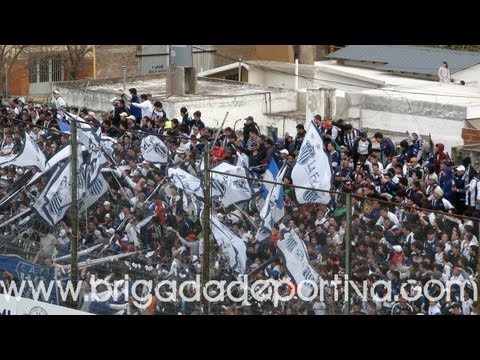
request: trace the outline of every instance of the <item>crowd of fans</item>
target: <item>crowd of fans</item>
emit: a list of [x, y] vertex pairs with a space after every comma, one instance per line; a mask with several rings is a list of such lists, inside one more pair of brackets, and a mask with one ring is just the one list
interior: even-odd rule
[[[0, 157], [20, 153], [25, 132], [30, 134], [48, 159], [69, 144], [69, 135], [61, 132], [57, 115], [67, 111], [78, 115], [87, 123], [102, 128], [102, 133], [116, 140], [111, 165], [119, 175], [104, 173], [110, 190], [81, 217], [80, 224], [80, 250], [101, 244], [89, 257], [94, 258], [137, 251], [137, 253], [119, 261], [84, 268], [81, 275], [86, 282], [83, 291], [90, 292], [88, 281], [92, 275], [112, 281], [122, 279], [127, 272], [131, 279], [152, 279], [156, 282], [166, 279], [189, 280], [201, 273], [204, 242], [199, 208], [191, 211], [192, 201], [167, 176], [166, 167], [178, 167], [201, 179], [203, 153], [210, 150], [212, 166], [224, 161], [235, 165], [239, 153], [248, 156], [251, 176], [260, 180], [271, 160], [288, 167], [283, 180], [285, 216], [266, 242], [256, 242], [255, 233], [261, 222], [255, 200], [224, 209], [218, 199], [211, 204], [215, 215], [247, 244], [247, 271], [250, 283], [260, 279], [283, 279], [289, 276], [275, 245], [286, 231], [295, 231], [305, 244], [310, 263], [327, 284], [344, 277], [347, 224], [346, 213], [351, 210], [351, 279], [358, 285], [373, 289], [365, 299], [355, 295], [351, 299], [351, 313], [356, 314], [477, 314], [474, 280], [478, 261], [478, 218], [480, 214], [479, 177], [469, 158], [463, 159], [461, 164], [453, 164], [442, 143], [434, 144], [415, 130], [397, 145], [381, 133], [369, 134], [341, 120], [334, 122], [317, 115], [312, 119], [323, 140], [330, 161], [333, 180], [332, 201], [328, 204], [298, 204], [293, 187], [291, 173], [306, 133], [306, 125], [297, 124], [296, 133], [270, 137], [263, 134], [251, 116], [246, 117], [243, 131], [237, 133], [228, 127], [221, 130], [209, 128], [200, 111], [195, 111], [192, 119], [186, 107], [181, 108], [178, 118], [165, 112], [160, 101], [151, 102], [146, 94], [138, 96], [135, 88], [112, 100], [112, 112], [97, 114], [84, 108], [67, 107], [59, 93], [54, 94], [54, 106], [40, 105], [20, 99], [11, 99], [5, 105], [0, 127]], [[53, 229], [33, 214], [19, 226], [16, 221], [8, 226], [1, 244], [4, 253], [16, 248], [19, 254], [37, 264], [52, 266], [54, 258], [70, 253], [70, 219], [68, 215]], [[333, 285], [325, 285], [323, 297], [307, 302], [295, 297], [276, 306], [272, 301], [259, 302], [251, 298], [242, 302], [227, 300], [213, 304], [209, 312], [218, 314], [341, 314], [345, 311], [344, 286], [340, 286], [340, 302], [335, 297]], [[134, 306], [131, 298], [102, 302], [84, 302], [80, 309], [99, 314], [201, 314], [200, 302], [160, 301], [152, 294], [151, 304], [144, 310]], [[0, 208], [2, 222], [33, 205], [50, 178], [44, 176]], [[0, 196], [4, 198], [23, 186], [37, 170], [30, 167], [5, 166], [0, 171]], [[169, 152], [169, 164], [153, 164], [141, 158], [141, 138], [155, 134], [166, 142]], [[237, 279], [220, 247], [213, 241], [211, 279], [231, 281]], [[465, 284], [451, 286], [434, 302], [424, 294], [439, 295], [444, 289], [437, 284], [428, 285], [432, 279], [447, 285], [447, 280], [458, 280]], [[379, 280], [389, 281], [392, 295], [385, 300], [378, 300], [387, 293], [387, 287], [373, 285]], [[346, 194], [352, 194], [352, 209], [346, 208]], [[421, 288], [423, 295], [412, 301], [406, 295], [413, 296]], [[4, 272], [3, 279], [12, 280], [12, 275]], [[57, 275], [68, 280], [68, 273], [61, 272]]]

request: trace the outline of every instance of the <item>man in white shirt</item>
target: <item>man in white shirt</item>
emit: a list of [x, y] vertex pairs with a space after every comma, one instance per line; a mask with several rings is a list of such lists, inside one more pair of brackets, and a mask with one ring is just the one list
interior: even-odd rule
[[66, 108], [66, 104], [65, 100], [61, 97], [59, 92], [58, 90], [54, 90], [52, 93], [54, 99], [53, 101], [53, 105], [57, 111], [57, 115], [60, 115], [62, 118]]

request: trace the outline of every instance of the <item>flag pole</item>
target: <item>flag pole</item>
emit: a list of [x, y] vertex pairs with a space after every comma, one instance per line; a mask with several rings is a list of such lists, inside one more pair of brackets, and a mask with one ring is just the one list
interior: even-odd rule
[[[210, 192], [211, 190], [210, 178], [211, 176], [209, 168], [210, 160], [210, 153], [208, 143], [208, 139], [204, 139], [205, 146], [204, 159], [204, 198], [203, 222], [202, 226], [204, 243], [203, 254], [202, 261], [203, 259], [202, 270], [202, 289], [210, 278], [210, 253], [211, 249], [210, 238], [210, 224], [211, 202]], [[209, 315], [209, 303], [206, 297], [204, 295], [202, 290], [201, 293], [203, 315]]]
[[[74, 290], [77, 288], [78, 278], [78, 234], [79, 236], [78, 221], [79, 212], [78, 203], [78, 150], [77, 127], [76, 120], [73, 120], [71, 128], [71, 145], [72, 149], [71, 154], [71, 196], [72, 202], [70, 211], [71, 219], [72, 236], [71, 243], [71, 279]], [[71, 308], [76, 309], [77, 307], [77, 300], [73, 297], [69, 301]]]
[[349, 284], [351, 268], [350, 266], [351, 252], [351, 236], [350, 232], [351, 228], [351, 217], [352, 213], [351, 208], [351, 194], [347, 193], [346, 196], [346, 222], [345, 245], [345, 268], [344, 281], [345, 279], [344, 288], [345, 314], [350, 316], [350, 288]]

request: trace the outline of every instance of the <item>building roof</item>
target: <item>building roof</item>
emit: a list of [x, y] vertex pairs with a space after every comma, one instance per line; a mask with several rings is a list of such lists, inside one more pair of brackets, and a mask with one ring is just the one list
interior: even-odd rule
[[202, 77], [210, 76], [213, 75], [224, 72], [229, 70], [238, 69], [239, 65], [240, 65], [248, 71], [251, 67], [244, 62], [238, 63], [240, 62], [236, 62], [234, 63], [228, 64], [223, 66], [204, 71], [197, 74], [197, 76]]
[[378, 67], [379, 70], [430, 75], [437, 75], [438, 69], [442, 61], [447, 61], [451, 74], [464, 70], [475, 65], [480, 64], [480, 52], [468, 52], [437, 48], [431, 48], [407, 45], [349, 45], [326, 56], [331, 59], [340, 59], [365, 62], [370, 62], [383, 64]]

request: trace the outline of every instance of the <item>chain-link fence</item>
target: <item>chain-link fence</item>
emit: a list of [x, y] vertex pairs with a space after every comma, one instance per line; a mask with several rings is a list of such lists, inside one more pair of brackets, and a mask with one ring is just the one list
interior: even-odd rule
[[[35, 286], [42, 281], [55, 281], [54, 293], [45, 300], [63, 306], [72, 306], [72, 302], [62, 292], [71, 281], [72, 243], [77, 242], [80, 295], [74, 307], [83, 311], [100, 314], [367, 314], [469, 314], [477, 312], [478, 241], [479, 229], [478, 219], [459, 216], [446, 208], [441, 212], [428, 209], [432, 201], [442, 201], [441, 195], [422, 198], [400, 192], [388, 200], [364, 184], [350, 179], [335, 182], [334, 191], [328, 192], [292, 184], [291, 167], [283, 166], [268, 180], [266, 166], [246, 167], [241, 153], [232, 158], [218, 152], [217, 137], [207, 132], [199, 142], [194, 134], [187, 152], [186, 137], [166, 133], [160, 142], [145, 143], [150, 135], [137, 135], [132, 129], [127, 137], [122, 131], [105, 165], [99, 173], [105, 181], [105, 191], [88, 196], [79, 196], [81, 210], [76, 214], [59, 211], [69, 191], [58, 192], [47, 205], [43, 198], [68, 163], [70, 154], [58, 161], [58, 167], [37, 177], [35, 166], [14, 164], [1, 160], [0, 189], [0, 268], [3, 284], [0, 291], [7, 292], [9, 283], [31, 280]], [[34, 137], [47, 161], [53, 162], [69, 144], [68, 135], [43, 126], [41, 135], [30, 125], [23, 127], [9, 120], [3, 124], [2, 149], [12, 148], [15, 154], [23, 154], [29, 136]], [[98, 158], [94, 146], [82, 152], [79, 161], [89, 165], [79, 169], [80, 181]], [[147, 160], [145, 148], [169, 156], [166, 163]], [[72, 216], [79, 222], [78, 240], [71, 228]], [[28, 288], [23, 297], [35, 297], [34, 289]], [[309, 157], [303, 154], [296, 161], [307, 164]], [[67, 176], [65, 189], [74, 185]]]

